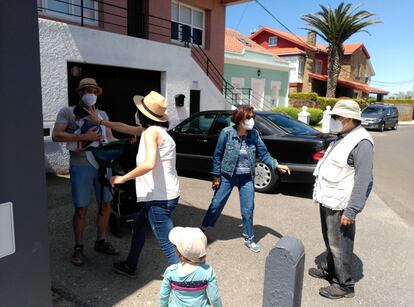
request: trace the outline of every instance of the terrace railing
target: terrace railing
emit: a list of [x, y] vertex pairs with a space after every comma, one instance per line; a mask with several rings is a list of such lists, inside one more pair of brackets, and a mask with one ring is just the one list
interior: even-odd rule
[[214, 84], [222, 93], [226, 101], [232, 105], [252, 105], [255, 109], [264, 110], [268, 110], [273, 107], [271, 103], [256, 93], [250, 88], [236, 88], [224, 78], [221, 72], [213, 63], [203, 48], [203, 35], [196, 31], [191, 31], [191, 27], [185, 24], [148, 14], [132, 14], [127, 7], [120, 6], [107, 1], [99, 0], [38, 0], [38, 4], [37, 9], [40, 16], [59, 19], [64, 19], [71, 23], [77, 24], [81, 26], [98, 28], [107, 31], [111, 31], [145, 39], [149, 39], [174, 44], [178, 44], [191, 49], [191, 53], [193, 58]]

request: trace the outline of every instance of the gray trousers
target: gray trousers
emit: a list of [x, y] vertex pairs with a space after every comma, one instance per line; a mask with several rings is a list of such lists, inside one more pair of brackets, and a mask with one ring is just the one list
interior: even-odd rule
[[323, 238], [326, 246], [327, 254], [326, 262], [322, 264], [322, 268], [333, 277], [333, 282], [346, 289], [353, 289], [355, 282], [352, 277], [352, 262], [355, 233], [355, 221], [353, 224], [345, 226], [341, 225], [340, 221], [343, 211], [332, 210], [321, 205], [320, 206], [320, 214]]

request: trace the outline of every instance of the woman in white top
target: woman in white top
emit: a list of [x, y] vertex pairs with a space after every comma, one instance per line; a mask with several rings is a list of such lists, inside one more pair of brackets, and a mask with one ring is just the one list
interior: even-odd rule
[[145, 226], [148, 221], [170, 265], [179, 262], [174, 246], [168, 239], [168, 235], [173, 226], [171, 215], [178, 203], [180, 193], [178, 178], [176, 170], [176, 146], [174, 141], [168, 133], [168, 118], [165, 113], [167, 105], [164, 97], [153, 90], [146, 97], [134, 96], [133, 100], [138, 110], [136, 116], [138, 127], [131, 126], [121, 123], [104, 120], [99, 123], [117, 131], [134, 135], [141, 135], [136, 161], [137, 167], [123, 176], [112, 176], [111, 185], [121, 184], [127, 181], [135, 179], [136, 183], [137, 202], [143, 202], [143, 208], [135, 219], [130, 251], [126, 260], [114, 263], [113, 268], [115, 272], [132, 278], [136, 277], [138, 259], [145, 242]]

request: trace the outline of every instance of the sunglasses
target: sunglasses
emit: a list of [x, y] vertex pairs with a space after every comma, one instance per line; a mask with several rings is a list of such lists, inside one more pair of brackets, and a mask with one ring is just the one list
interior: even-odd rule
[[253, 115], [247, 115], [246, 118], [248, 120], [252, 118], [254, 119], [255, 117], [254, 113]]
[[331, 117], [334, 121], [335, 120], [342, 118], [341, 116], [335, 115], [331, 115]]

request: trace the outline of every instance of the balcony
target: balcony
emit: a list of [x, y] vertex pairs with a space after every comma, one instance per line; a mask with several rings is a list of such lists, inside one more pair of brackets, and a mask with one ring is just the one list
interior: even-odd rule
[[[209, 35], [208, 40], [210, 45], [214, 45], [216, 49], [212, 51], [206, 48], [205, 12], [199, 8], [186, 7], [181, 13], [181, 6], [173, 5], [158, 14], [172, 16], [170, 19], [145, 13], [143, 9], [138, 11], [136, 7], [127, 6], [127, 0], [38, 0], [37, 10], [39, 17], [49, 19], [98, 30], [112, 32], [124, 35], [190, 48], [192, 57], [217, 88], [232, 104], [236, 101], [240, 102], [240, 97], [228, 93], [233, 87], [223, 78], [224, 54], [224, 41], [222, 46], [216, 43], [224, 34], [224, 27], [221, 34], [215, 28], [208, 28]], [[182, 17], [192, 13], [191, 22]], [[223, 53], [217, 53], [217, 48], [223, 48]], [[214, 19], [209, 22], [214, 24]], [[167, 11], [171, 9], [171, 15]]]
[[[127, 1], [103, 0], [37, 0], [37, 6], [38, 16], [42, 18], [50, 19], [90, 28], [117, 33], [125, 35], [179, 45], [187, 47], [189, 42], [204, 46], [204, 23], [196, 25], [183, 23], [165, 18], [144, 13], [142, 9], [140, 10], [135, 7], [127, 7]], [[203, 11], [198, 12], [204, 22]], [[124, 2], [124, 6], [118, 5]]]

